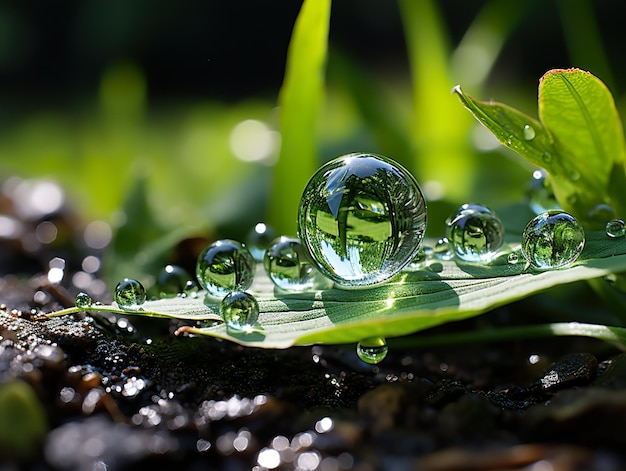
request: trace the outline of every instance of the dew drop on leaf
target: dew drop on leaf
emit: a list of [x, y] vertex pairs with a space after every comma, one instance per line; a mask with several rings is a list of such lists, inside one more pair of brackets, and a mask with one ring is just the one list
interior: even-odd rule
[[76, 295], [75, 300], [75, 304], [77, 308], [82, 309], [86, 309], [92, 306], [93, 302], [93, 299], [87, 293], [81, 292]]
[[523, 136], [525, 140], [529, 141], [534, 139], [536, 135], [535, 129], [531, 126], [531, 125], [527, 124], [523, 127]]
[[259, 313], [259, 308], [258, 303], [252, 294], [243, 291], [234, 290], [228, 293], [222, 300], [220, 304], [220, 314], [224, 321], [228, 331], [239, 333], [251, 332], [258, 319]]
[[381, 362], [386, 356], [388, 352], [388, 346], [384, 337], [373, 337], [367, 339], [361, 340], [357, 345], [356, 349], [358, 357], [363, 361], [369, 364], [376, 364]]
[[553, 157], [551, 153], [546, 151], [542, 154], [542, 158], [543, 162], [548, 164], [552, 162], [553, 158]]
[[528, 201], [530, 209], [537, 215], [541, 214], [546, 211], [554, 209], [562, 209], [557, 202], [553, 191], [548, 179], [548, 173], [543, 169], [537, 169], [532, 174], [528, 195]]
[[434, 257], [439, 260], [451, 260], [454, 256], [454, 251], [452, 245], [449, 240], [445, 237], [439, 239], [436, 243], [434, 247]]
[[598, 204], [591, 209], [588, 214], [588, 218], [592, 220], [600, 222], [601, 221], [608, 221], [615, 218], [615, 211], [610, 205], [604, 204]]
[[236, 290], [244, 291], [250, 287], [254, 277], [256, 266], [254, 259], [244, 244], [238, 241], [227, 239], [221, 239], [210, 244], [202, 250], [198, 256], [196, 266], [196, 276], [200, 285], [213, 297], [222, 298], [231, 291]]
[[264, 268], [272, 282], [279, 288], [289, 291], [305, 291], [319, 289], [328, 289], [332, 287], [332, 281], [324, 276], [308, 258], [304, 247], [299, 238], [282, 236], [274, 240], [265, 252], [264, 261]]
[[450, 243], [457, 257], [467, 262], [482, 262], [490, 260], [497, 252], [503, 244], [505, 231], [504, 226], [495, 212], [484, 206], [477, 204], [463, 204], [452, 217], [447, 220], [446, 231], [446, 237]]
[[580, 256], [585, 244], [585, 236], [583, 227], [574, 217], [564, 211], [552, 210], [537, 216], [528, 223], [522, 234], [522, 254], [528, 262], [536, 268], [545, 269], [563, 268], [571, 264]]
[[519, 256], [517, 252], [510, 252], [507, 258], [508, 263], [514, 265], [512, 264], [517, 264], [519, 261]]
[[270, 244], [278, 235], [273, 228], [263, 222], [258, 222], [248, 233], [246, 237], [245, 243], [253, 258], [258, 262], [262, 262], [266, 250]]
[[619, 219], [612, 219], [606, 223], [606, 233], [608, 237], [613, 238], [620, 238], [626, 235], [626, 224], [623, 220]]
[[114, 298], [119, 307], [124, 310], [134, 311], [139, 310], [146, 300], [146, 291], [143, 285], [137, 280], [129, 278], [125, 278], [118, 283], [114, 291]]
[[298, 215], [298, 236], [322, 273], [342, 288], [361, 288], [383, 283], [395, 275], [415, 257], [425, 234], [427, 220], [426, 203], [418, 183], [409, 172], [388, 158], [374, 154], [354, 153], [339, 157], [325, 164], [311, 178], [301, 198]]
[[173, 297], [181, 295], [191, 290], [195, 287], [195, 283], [192, 277], [187, 270], [177, 265], [166, 265], [159, 273], [157, 276], [156, 285], [158, 294], [160, 298]]

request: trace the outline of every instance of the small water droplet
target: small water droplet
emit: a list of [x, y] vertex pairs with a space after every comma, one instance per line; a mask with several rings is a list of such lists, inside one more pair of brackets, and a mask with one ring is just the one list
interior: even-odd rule
[[537, 216], [528, 223], [522, 234], [522, 253], [525, 259], [536, 268], [545, 269], [550, 269], [566, 267], [574, 262], [583, 250], [585, 242], [585, 235], [582, 225], [572, 216], [565, 212], [557, 210], [552, 210]]
[[620, 238], [626, 235], [626, 225], [624, 221], [620, 219], [612, 219], [606, 223], [606, 233], [608, 237], [613, 238]]
[[146, 300], [146, 291], [143, 285], [138, 280], [127, 278], [125, 278], [117, 284], [114, 293], [114, 298], [119, 307], [124, 310], [134, 311], [139, 310]]
[[170, 297], [175, 297], [191, 290], [196, 286], [191, 275], [182, 267], [175, 265], [167, 265], [157, 274], [156, 286], [159, 297], [163, 298]]
[[196, 266], [196, 277], [202, 288], [206, 289], [210, 296], [222, 298], [231, 291], [236, 290], [244, 291], [251, 286], [256, 268], [256, 263], [245, 245], [237, 241], [229, 239], [221, 239], [210, 244], [198, 255]]
[[567, 196], [566, 200], [569, 205], [573, 206], [577, 204], [579, 199], [578, 195], [575, 193], [574, 193]]
[[569, 172], [569, 178], [574, 182], [580, 180], [581, 176], [579, 172], [575, 170], [573, 170]]
[[588, 218], [598, 222], [607, 221], [615, 218], [615, 212], [613, 208], [609, 205], [605, 204], [598, 204], [591, 209], [588, 214]]
[[93, 299], [87, 293], [81, 292], [76, 295], [75, 300], [75, 304], [77, 308], [82, 309], [86, 309], [92, 306], [93, 302]]
[[358, 343], [356, 349], [358, 357], [363, 361], [369, 364], [376, 364], [381, 362], [386, 356], [388, 352], [388, 347], [385, 339], [381, 337], [373, 337], [362, 340]]
[[548, 173], [543, 169], [537, 169], [532, 174], [531, 182], [529, 187], [528, 196], [528, 201], [530, 209], [537, 215], [541, 214], [546, 211], [561, 208], [557, 202], [549, 180]]
[[229, 292], [222, 300], [220, 304], [220, 314], [224, 320], [228, 331], [236, 333], [247, 333], [251, 332], [258, 319], [259, 313], [259, 308], [258, 303], [252, 294], [242, 291], [234, 290]]
[[299, 239], [285, 236], [281, 236], [273, 241], [265, 253], [264, 260], [264, 268], [272, 282], [279, 288], [290, 291], [305, 291], [319, 289], [330, 289], [333, 281], [324, 277], [308, 258], [304, 247]]
[[477, 204], [463, 204], [449, 220], [446, 229], [446, 237], [449, 241], [456, 255], [462, 260], [472, 262], [482, 262], [490, 260], [498, 251], [504, 240], [505, 229], [500, 219], [495, 212], [484, 206]]
[[298, 216], [298, 235], [311, 257], [322, 273], [342, 288], [361, 288], [383, 283], [395, 275], [414, 258], [424, 237], [427, 222], [426, 203], [418, 184], [409, 172], [388, 158], [373, 154], [354, 153], [339, 157], [322, 166], [310, 180], [301, 198]]
[[511, 264], [516, 264], [519, 262], [519, 258], [520, 258], [517, 252], [510, 252], [507, 258], [508, 263]]
[[552, 162], [553, 158], [553, 157], [551, 153], [547, 151], [546, 151], [542, 154], [542, 158], [543, 162], [548, 164]]
[[523, 128], [523, 136], [525, 140], [529, 141], [534, 139], [536, 135], [535, 129], [527, 123]]
[[434, 257], [439, 260], [451, 260], [454, 256], [454, 251], [452, 245], [446, 237], [444, 237], [439, 239], [436, 243], [434, 247]]
[[263, 222], [259, 222], [247, 233], [245, 244], [256, 262], [263, 262], [265, 252], [271, 243], [278, 235], [273, 228]]

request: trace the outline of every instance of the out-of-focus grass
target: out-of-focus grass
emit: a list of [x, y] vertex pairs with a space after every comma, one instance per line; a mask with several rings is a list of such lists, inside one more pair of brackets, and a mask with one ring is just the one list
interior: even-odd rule
[[[504, 44], [535, 3], [487, 1], [455, 48], [435, 0], [403, 0], [399, 2], [407, 43], [406, 69], [374, 71], [327, 43], [329, 2], [305, 1], [309, 14], [294, 30], [291, 59], [280, 96], [239, 102], [195, 101], [167, 105], [149, 101], [146, 82], [141, 70], [133, 63], [116, 64], [103, 75], [99, 93], [80, 108], [39, 109], [13, 118], [0, 129], [0, 178], [12, 176], [50, 178], [60, 182], [85, 219], [102, 219], [116, 224], [125, 221], [121, 209], [139, 180], [145, 187], [146, 208], [158, 229], [154, 237], [169, 233], [209, 232], [216, 227], [226, 227], [229, 236], [242, 238], [244, 229], [262, 218], [276, 223], [280, 232], [294, 233], [297, 203], [312, 170], [326, 160], [349, 151], [369, 151], [385, 154], [409, 168], [424, 188], [429, 204], [429, 236], [443, 235], [443, 221], [451, 209], [470, 200], [497, 208], [522, 197], [530, 168], [490, 139], [449, 91], [458, 82], [473, 96], [482, 96], [484, 85]], [[498, 99], [519, 104], [512, 88]], [[273, 167], [279, 153], [277, 131], [282, 133], [281, 161]]]

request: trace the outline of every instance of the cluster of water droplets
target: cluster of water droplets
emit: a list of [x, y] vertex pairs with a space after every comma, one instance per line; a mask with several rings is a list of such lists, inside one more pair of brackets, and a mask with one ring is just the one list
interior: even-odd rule
[[[388, 281], [404, 269], [419, 270], [433, 260], [445, 261], [456, 259], [464, 263], [489, 263], [504, 247], [505, 229], [500, 218], [491, 208], [475, 203], [462, 204], [445, 222], [445, 234], [433, 246], [423, 245], [427, 221], [426, 201], [414, 177], [400, 165], [384, 156], [354, 152], [329, 161], [312, 176], [303, 193], [297, 213], [298, 237], [279, 235], [267, 224], [260, 222], [250, 230], [244, 243], [231, 239], [220, 239], [206, 246], [197, 257], [194, 277], [181, 267], [169, 264], [156, 277], [155, 297], [196, 296], [199, 288], [206, 291], [208, 302], [219, 303], [219, 311], [230, 334], [254, 333], [259, 317], [259, 304], [250, 291], [258, 264], [262, 266], [277, 291], [298, 292], [333, 288], [350, 289], [368, 288]], [[514, 265], [522, 261], [536, 269], [547, 270], [570, 266], [578, 257], [586, 244], [584, 230], [578, 221], [560, 208], [552, 192], [548, 174], [541, 168], [533, 173], [528, 199], [530, 207], [536, 215], [524, 228], [520, 249], [507, 253], [507, 263]], [[121, 310], [140, 311], [148, 295], [144, 286], [137, 280], [126, 278], [115, 287], [114, 297]], [[388, 348], [384, 337], [370, 337], [357, 344], [357, 355], [366, 363], [378, 363], [387, 356]], [[589, 218], [605, 220], [607, 237], [616, 238], [626, 236], [626, 225], [609, 206], [599, 204]], [[94, 303], [88, 295], [81, 293], [76, 298], [76, 307], [87, 309]], [[526, 125], [518, 137], [528, 141], [535, 139], [537, 132], [531, 125]], [[548, 164], [552, 156], [548, 154], [543, 159]]]

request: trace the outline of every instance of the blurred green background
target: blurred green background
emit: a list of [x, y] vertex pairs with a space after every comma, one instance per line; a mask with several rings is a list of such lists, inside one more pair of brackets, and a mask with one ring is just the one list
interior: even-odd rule
[[15, 181], [14, 177], [57, 181], [85, 221], [102, 220], [123, 233], [127, 244], [117, 244], [119, 254], [136, 253], [137, 244], [159, 242], [162, 249], [185, 237], [211, 234], [239, 238], [257, 221], [266, 220], [283, 233], [295, 232], [295, 209], [311, 169], [340, 154], [355, 151], [379, 152], [402, 163], [415, 174], [429, 200], [429, 236], [443, 235], [443, 220], [452, 209], [465, 202], [478, 202], [496, 208], [522, 200], [532, 169], [513, 153], [502, 148], [473, 119], [449, 90], [458, 83], [472, 96], [504, 102], [535, 116], [538, 78], [551, 68], [577, 67], [591, 71], [609, 86], [621, 109], [624, 101], [626, 31], [623, 26], [626, 4], [620, 0], [586, 1], [487, 0], [449, 1], [415, 0], [343, 0], [332, 3], [324, 94], [315, 129], [315, 163], [309, 160], [310, 148], [281, 153], [280, 93], [291, 35], [302, 2], [290, 0], [266, 2], [221, 1], [177, 2], [170, 0], [87, 0], [79, 1], [2, 2], [0, 12], [0, 181]]

